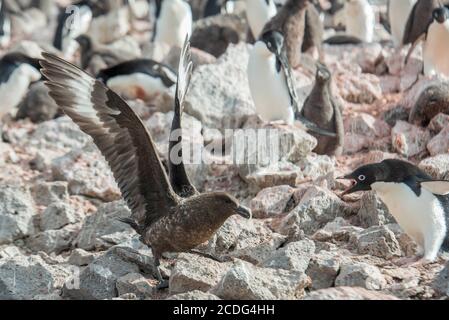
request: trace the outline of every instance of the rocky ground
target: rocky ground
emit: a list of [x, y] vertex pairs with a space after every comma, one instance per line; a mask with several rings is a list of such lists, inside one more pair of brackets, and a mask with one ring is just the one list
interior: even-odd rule
[[[398, 52], [387, 44], [374, 43], [355, 46], [324, 47], [325, 61], [333, 73], [333, 90], [341, 101], [345, 122], [346, 142], [344, 155], [336, 158], [313, 154], [316, 140], [298, 127], [263, 123], [256, 118], [247, 82], [246, 68], [250, 44], [241, 43], [229, 45], [218, 58], [199, 49], [193, 49], [195, 66], [184, 117], [186, 141], [195, 144], [223, 143], [223, 130], [231, 128], [278, 128], [282, 134], [283, 143], [290, 145], [279, 155], [278, 164], [270, 166], [223, 164], [228, 156], [214, 157], [215, 163], [188, 166], [190, 176], [201, 191], [224, 190], [235, 195], [253, 210], [254, 217], [251, 221], [235, 216], [229, 219], [208, 242], [197, 249], [220, 258], [221, 262], [190, 253], [167, 254], [162, 261], [163, 275], [170, 278], [169, 289], [157, 291], [152, 251], [142, 244], [133, 230], [116, 219], [130, 215], [105, 161], [88, 136], [84, 134], [65, 116], [38, 123], [26, 119], [9, 121], [3, 129], [3, 140], [0, 144], [0, 299], [447, 299], [449, 295], [449, 257], [443, 254], [436, 263], [419, 267], [398, 267], [393, 260], [415, 254], [415, 245], [402, 231], [376, 195], [370, 192], [342, 198], [338, 195], [348, 186], [335, 178], [363, 164], [394, 158], [408, 159], [436, 178], [449, 179], [449, 111], [445, 105], [448, 93], [439, 100], [439, 109], [431, 114], [422, 110], [427, 104], [425, 92], [446, 85], [436, 80], [415, 78], [421, 63], [416, 57], [404, 69], [401, 62], [407, 52]], [[172, 92], [167, 92], [167, 96], [147, 105], [138, 101], [128, 102], [142, 117], [158, 146], [161, 156], [165, 157], [171, 118]], [[314, 82], [314, 69], [311, 58], [305, 55], [302, 67], [295, 71], [299, 96], [304, 101]], [[175, 49], [167, 59], [175, 64], [179, 53]]]

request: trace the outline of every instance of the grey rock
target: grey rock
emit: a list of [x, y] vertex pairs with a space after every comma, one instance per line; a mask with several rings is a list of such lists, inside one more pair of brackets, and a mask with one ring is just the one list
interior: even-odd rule
[[292, 197], [294, 189], [289, 186], [283, 185], [265, 189], [259, 192], [256, 197], [251, 200], [250, 205], [251, 210], [254, 218], [263, 218], [274, 217], [278, 215], [283, 213]]
[[148, 298], [152, 296], [157, 286], [150, 284], [146, 278], [139, 273], [129, 273], [117, 279], [116, 287], [119, 296], [123, 296], [123, 295], [128, 293], [130, 294], [134, 294], [137, 298], [142, 299]]
[[266, 260], [286, 241], [286, 237], [276, 233], [272, 233], [271, 237], [267, 240], [260, 243], [255, 243], [248, 246], [231, 252], [229, 256], [237, 258], [257, 265], [262, 263]]
[[315, 245], [313, 241], [309, 240], [300, 240], [302, 241], [292, 242], [288, 244], [284, 247], [279, 249], [270, 256], [267, 260], [262, 263], [262, 266], [265, 267], [277, 269], [294, 270], [296, 271], [305, 272], [308, 267], [311, 258], [315, 252]]
[[185, 112], [200, 120], [204, 126], [221, 130], [225, 129], [240, 128], [243, 124], [248, 116], [255, 113], [255, 108], [251, 97], [247, 80], [248, 46], [243, 43], [236, 45], [231, 45], [223, 56], [220, 57], [215, 64], [204, 65], [197, 68], [193, 74], [189, 91], [186, 98], [187, 103], [185, 107]]
[[29, 237], [26, 241], [27, 247], [35, 252], [42, 251], [48, 253], [53, 253], [59, 254], [64, 251], [70, 248], [73, 241], [78, 233], [79, 229], [79, 225], [68, 225], [61, 229], [55, 230], [47, 230], [33, 235]]
[[34, 198], [37, 205], [48, 206], [55, 202], [63, 201], [67, 201], [68, 197], [68, 186], [67, 182], [60, 181], [50, 182], [43, 182], [43, 181], [35, 184], [31, 189]]
[[428, 126], [428, 129], [432, 131], [433, 133], [437, 133], [439, 132], [445, 127], [449, 126], [449, 114], [439, 113], [437, 115], [433, 117]]
[[355, 262], [351, 263], [345, 263], [341, 265], [340, 272], [338, 276], [335, 281], [335, 285], [339, 286], [362, 287], [371, 290], [379, 290], [383, 289], [386, 285], [386, 280], [377, 267], [361, 262]]
[[175, 265], [171, 273], [169, 286], [170, 294], [174, 294], [183, 293], [195, 290], [207, 291], [216, 285], [231, 266], [229, 263], [220, 263], [210, 259], [202, 257], [198, 255], [183, 253], [179, 255]]
[[33, 218], [35, 214], [34, 202], [28, 189], [23, 187], [3, 184], [4, 185], [0, 185], [0, 244], [6, 244], [18, 239], [31, 235], [35, 232], [33, 221]]
[[326, 241], [332, 241], [332, 240], [348, 242], [351, 238], [358, 235], [364, 229], [352, 225], [347, 221], [341, 217], [337, 217], [336, 219], [326, 224], [324, 228], [320, 229], [314, 233], [312, 239], [323, 242]]
[[70, 205], [64, 202], [58, 202], [50, 205], [45, 209], [41, 216], [40, 224], [41, 230], [56, 230], [61, 228], [67, 225], [76, 223], [82, 220], [82, 215], [78, 212]]
[[394, 150], [402, 155], [407, 157], [411, 157], [416, 155], [426, 150], [427, 143], [430, 141], [431, 137], [430, 132], [427, 130], [413, 125], [403, 121], [398, 121], [394, 127], [391, 132], [392, 143]]
[[76, 248], [78, 249], [76, 249], [72, 251], [68, 261], [69, 264], [79, 266], [84, 266], [89, 264], [94, 261], [97, 255], [94, 253], [88, 252], [82, 249]]
[[13, 245], [6, 245], [0, 247], [0, 259], [5, 259], [14, 257], [20, 255], [22, 255], [22, 253], [19, 248]]
[[48, 265], [40, 256], [27, 256], [19, 255], [14, 257], [0, 260], [0, 299], [15, 300], [32, 299], [36, 296], [50, 294], [61, 285], [61, 281], [70, 276], [69, 271], [60, 267]]
[[340, 269], [341, 258], [338, 253], [322, 250], [311, 258], [309, 265], [305, 273], [312, 279], [311, 289], [316, 290], [327, 288], [333, 286], [336, 278]]
[[210, 291], [222, 299], [268, 300], [275, 299], [296, 299], [301, 298], [304, 294], [304, 289], [310, 284], [310, 280], [303, 272], [268, 268], [260, 268], [246, 262], [238, 260], [228, 272], [223, 277], [216, 287]]
[[449, 177], [449, 154], [441, 154], [436, 156], [427, 158], [423, 160], [419, 163], [418, 167], [430, 175], [435, 179], [447, 180]]
[[84, 221], [80, 232], [75, 241], [78, 247], [87, 250], [92, 250], [96, 248], [105, 249], [119, 243], [114, 242], [110, 242], [111, 238], [102, 238], [105, 236], [117, 234], [121, 234], [125, 237], [119, 238], [120, 242], [125, 239], [130, 238], [135, 234], [134, 230], [128, 225], [117, 220], [119, 218], [123, 218], [131, 216], [129, 210], [123, 201], [114, 201], [116, 202], [107, 203], [100, 206], [97, 212], [88, 216]]
[[360, 221], [360, 225], [365, 228], [369, 227], [374, 226], [384, 225], [395, 221], [394, 220], [393, 216], [389, 213], [388, 209], [378, 196], [374, 191], [364, 193], [360, 201], [361, 205], [357, 215]]
[[401, 256], [401, 248], [393, 232], [384, 226], [374, 226], [369, 228], [354, 236], [352, 240], [357, 249], [358, 253], [362, 254], [366, 254], [387, 259], [390, 259], [396, 256]]
[[445, 296], [449, 296], [449, 262], [446, 262], [445, 266], [444, 267], [438, 274], [435, 278], [432, 283], [432, 286], [436, 292], [440, 295]]
[[369, 290], [363, 288], [355, 287], [337, 287], [335, 288], [331, 288], [314, 291], [307, 295], [304, 300], [399, 300], [394, 296], [383, 293]]
[[139, 273], [139, 268], [137, 265], [122, 258], [116, 253], [117, 248], [112, 248], [87, 266], [79, 275], [79, 283], [76, 285], [70, 281], [65, 283], [63, 289], [63, 296], [74, 299], [89, 299], [93, 300], [110, 299], [117, 296], [117, 291], [116, 284], [118, 279], [130, 273]]
[[194, 290], [189, 292], [173, 295], [167, 298], [167, 300], [220, 300], [220, 298], [212, 294], [207, 292], [203, 292], [199, 290]]

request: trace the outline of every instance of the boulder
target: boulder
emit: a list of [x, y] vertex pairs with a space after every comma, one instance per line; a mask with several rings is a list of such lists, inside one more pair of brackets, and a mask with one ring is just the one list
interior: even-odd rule
[[263, 268], [264, 267], [276, 269], [294, 270], [296, 271], [305, 272], [309, 264], [311, 258], [315, 252], [315, 245], [313, 241], [309, 240], [300, 240], [302, 241], [292, 242], [274, 252], [271, 256], [262, 263]]
[[343, 263], [340, 268], [340, 272], [338, 276], [335, 281], [335, 286], [340, 286], [361, 287], [365, 288], [369, 290], [379, 290], [383, 289], [386, 285], [386, 281], [384, 277], [378, 268], [363, 262], [355, 262], [351, 263]]
[[426, 144], [430, 141], [431, 137], [429, 131], [413, 125], [403, 121], [398, 121], [392, 130], [391, 134], [392, 142], [393, 147], [397, 152], [406, 157], [411, 157], [416, 155], [426, 150]]
[[371, 291], [363, 288], [355, 287], [335, 287], [337, 288], [320, 289], [322, 290], [313, 291], [305, 297], [305, 300], [400, 300], [394, 296], [386, 294], [381, 292]]

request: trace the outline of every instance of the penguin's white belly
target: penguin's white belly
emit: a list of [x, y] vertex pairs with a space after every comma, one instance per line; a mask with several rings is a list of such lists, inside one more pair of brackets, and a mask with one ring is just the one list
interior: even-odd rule
[[276, 9], [275, 5], [273, 1], [269, 1], [267, 5], [266, 0], [248, 0], [247, 3], [246, 13], [251, 30], [252, 33], [255, 39], [259, 37], [265, 25], [276, 13]]
[[359, 6], [355, 8], [350, 7], [346, 9], [346, 22], [345, 20], [346, 28], [346, 33], [349, 35], [354, 36], [366, 42], [372, 42], [373, 38], [375, 22], [375, 16], [373, 10], [369, 4], [363, 6]]
[[161, 93], [167, 89], [163, 83], [160, 78], [152, 77], [149, 75], [142, 73], [133, 73], [135, 74], [117, 76], [109, 79], [107, 82], [107, 86], [118, 94], [130, 99], [140, 99], [144, 100], [154, 96]]
[[12, 112], [15, 107], [17, 107], [26, 94], [30, 83], [28, 76], [24, 74], [20, 66], [12, 73], [8, 81], [0, 84], [0, 117], [2, 117], [6, 114]]
[[447, 19], [446, 22], [442, 24], [436, 23], [432, 23], [429, 28], [424, 46], [423, 54], [424, 66], [424, 72], [426, 76], [439, 75], [445, 77], [449, 77], [449, 22]]
[[170, 6], [170, 7], [162, 5], [161, 12], [157, 24], [155, 39], [156, 42], [162, 42], [170, 46], [175, 46], [182, 47], [187, 34], [190, 37], [192, 29], [192, 15], [190, 7], [187, 3], [179, 3], [181, 4]]
[[273, 121], [282, 120], [290, 124], [294, 122], [294, 116], [285, 76], [282, 70], [278, 73], [275, 66], [275, 57], [273, 54], [269, 58], [258, 55], [254, 50], [249, 58], [248, 71], [248, 75], [249, 85], [252, 97], [255, 104], [257, 114], [265, 121]]
[[389, 0], [389, 18], [394, 44], [399, 47], [402, 43], [404, 33], [406, 24], [410, 13], [413, 7], [417, 0]]
[[79, 47], [78, 43], [74, 39], [79, 36], [86, 33], [88, 31], [93, 18], [92, 12], [88, 6], [81, 6], [79, 12], [74, 12], [73, 18], [69, 18], [65, 23], [63, 32], [62, 47], [62, 51], [66, 58], [71, 58]]
[[427, 237], [438, 236], [439, 232], [445, 232], [446, 228], [445, 215], [440, 203], [435, 196], [424, 188], [421, 188], [421, 193], [419, 197], [404, 183], [393, 183], [377, 182], [372, 185], [372, 189], [375, 190], [403, 230], [422, 247], [425, 247], [424, 241]]
[[3, 28], [3, 33], [4, 34], [0, 35], [0, 48], [4, 48], [8, 46], [10, 44], [11, 38], [11, 22], [9, 18], [7, 17], [6, 16], [4, 21]]

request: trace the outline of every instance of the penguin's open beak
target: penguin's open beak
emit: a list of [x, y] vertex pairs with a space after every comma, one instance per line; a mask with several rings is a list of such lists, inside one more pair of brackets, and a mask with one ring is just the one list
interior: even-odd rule
[[243, 206], [239, 206], [236, 210], [236, 213], [244, 218], [249, 219], [253, 218], [252, 217], [252, 213], [250, 209]]
[[350, 187], [342, 192], [340, 196], [342, 197], [345, 195], [353, 193], [358, 191], [362, 191], [363, 189], [363, 187], [359, 185], [355, 179], [353, 179], [350, 175], [346, 175], [344, 176], [336, 178], [339, 180], [351, 180], [351, 182], [352, 182]]

